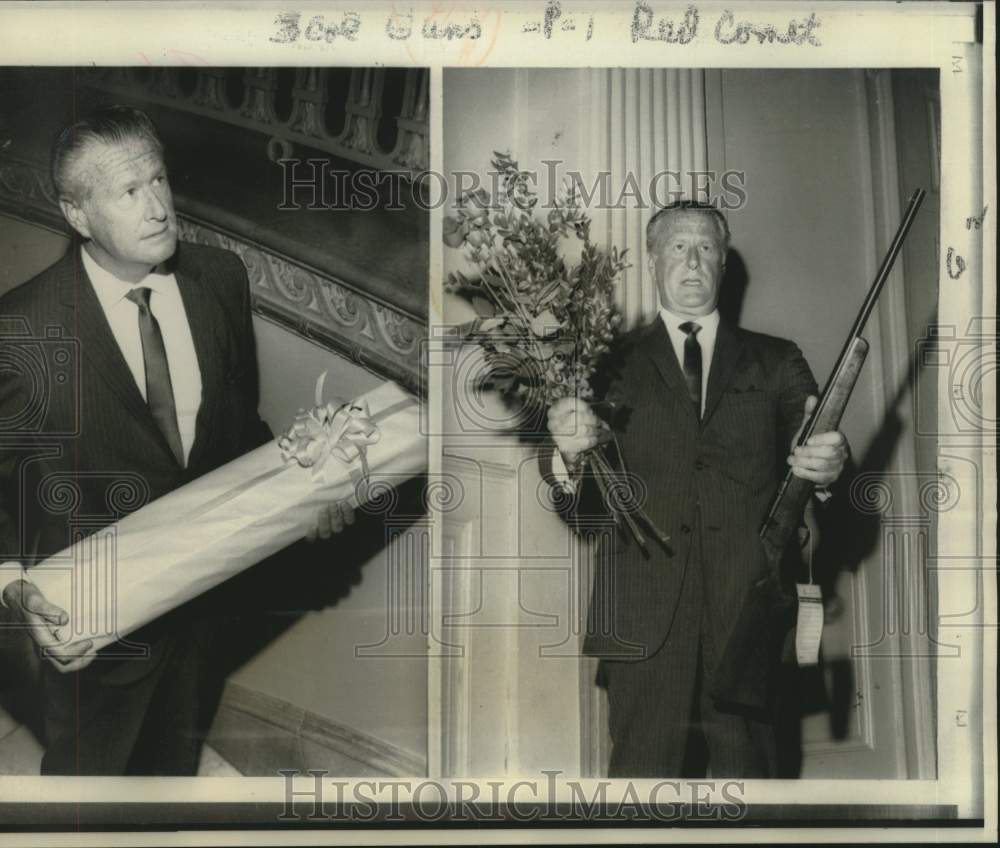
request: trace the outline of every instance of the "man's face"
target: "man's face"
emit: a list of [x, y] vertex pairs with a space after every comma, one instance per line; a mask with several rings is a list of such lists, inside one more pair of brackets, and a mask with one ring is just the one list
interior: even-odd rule
[[70, 224], [83, 236], [90, 239], [88, 250], [97, 263], [121, 279], [137, 283], [155, 267], [173, 255], [176, 248], [177, 228], [172, 196], [161, 154], [151, 140], [135, 139], [118, 144], [94, 142], [85, 148], [74, 167], [76, 182], [84, 187], [82, 199], [62, 200], [62, 208]]
[[716, 308], [725, 260], [725, 250], [716, 224], [708, 215], [699, 212], [681, 211], [669, 214], [660, 229], [648, 260], [651, 273], [656, 283], [662, 306], [675, 313], [695, 317], [710, 314]]

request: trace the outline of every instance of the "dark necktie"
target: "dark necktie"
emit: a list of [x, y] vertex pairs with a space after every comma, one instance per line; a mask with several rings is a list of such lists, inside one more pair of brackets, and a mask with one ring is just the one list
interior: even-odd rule
[[683, 370], [688, 392], [694, 406], [696, 416], [700, 419], [701, 411], [702, 377], [702, 361], [701, 348], [697, 338], [698, 332], [702, 329], [699, 324], [689, 321], [681, 324], [680, 328], [685, 334]]
[[149, 309], [150, 289], [146, 287], [133, 288], [126, 296], [138, 306], [138, 323], [143, 353], [146, 384], [146, 399], [153, 416], [180, 466], [184, 467], [184, 452], [178, 426], [174, 398], [165, 347], [158, 322]]

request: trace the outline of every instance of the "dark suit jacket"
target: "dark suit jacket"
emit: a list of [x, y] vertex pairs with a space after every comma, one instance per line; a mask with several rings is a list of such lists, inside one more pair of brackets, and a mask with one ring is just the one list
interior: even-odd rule
[[584, 650], [588, 654], [621, 660], [641, 660], [660, 648], [671, 627], [695, 532], [700, 528], [705, 611], [716, 645], [725, 646], [752, 582], [767, 573], [768, 565], [757, 537], [760, 522], [785, 470], [790, 441], [801, 423], [805, 398], [817, 388], [801, 352], [792, 342], [720, 324], [708, 382], [705, 414], [700, 422], [690, 401], [682, 371], [661, 319], [630, 333], [617, 345], [598, 391], [613, 404], [615, 428], [627, 468], [650, 518], [670, 537], [669, 551], [650, 539], [646, 557], [626, 529], [604, 543], [597, 557], [595, 579]]
[[[0, 560], [17, 559], [29, 567], [92, 532], [270, 439], [270, 432], [257, 414], [258, 380], [247, 274], [237, 255], [216, 248], [180, 243], [172, 262], [192, 333], [204, 389], [187, 468], [178, 466], [124, 360], [80, 260], [80, 248], [75, 245], [59, 262], [0, 299], [0, 441]], [[156, 622], [134, 635], [133, 641], [154, 643], [166, 637], [170, 627]], [[114, 673], [142, 674], [151, 664], [95, 662], [94, 673], [109, 673], [116, 664], [130, 667]]]

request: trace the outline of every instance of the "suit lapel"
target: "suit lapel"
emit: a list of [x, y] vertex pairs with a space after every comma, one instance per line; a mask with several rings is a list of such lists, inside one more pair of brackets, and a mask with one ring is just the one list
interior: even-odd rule
[[732, 379], [744, 348], [744, 339], [725, 320], [721, 320], [718, 327], [714, 352], [708, 381], [705, 411], [702, 421], [703, 426], [707, 423]]
[[[211, 295], [211, 288], [198, 278], [197, 273], [179, 269], [179, 263], [175, 263], [174, 271], [192, 336], [202, 383], [202, 396], [196, 423], [195, 440], [189, 455], [188, 468], [195, 467], [206, 449], [211, 431], [210, 422], [214, 420], [215, 408], [222, 391], [222, 357], [218, 348], [217, 333], [220, 328], [226, 326], [225, 316], [217, 313], [221, 312], [221, 307]], [[183, 246], [178, 245], [179, 252]]]
[[105, 381], [136, 423], [152, 431], [163, 443], [165, 448], [169, 450], [124, 358], [91, 283], [80, 260], [79, 248], [73, 247], [63, 261], [60, 282], [60, 300], [67, 312], [66, 325], [79, 338], [82, 354], [93, 364], [95, 373]]
[[669, 389], [678, 395], [683, 401], [682, 406], [690, 411], [691, 415], [695, 418], [695, 410], [690, 400], [686, 382], [666, 328], [658, 315], [651, 324], [641, 331], [639, 345], [652, 360], [657, 370]]

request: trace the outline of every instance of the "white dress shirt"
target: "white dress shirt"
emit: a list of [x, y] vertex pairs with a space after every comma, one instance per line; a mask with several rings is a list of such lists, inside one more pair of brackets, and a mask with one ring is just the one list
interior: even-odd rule
[[720, 317], [717, 309], [704, 316], [695, 317], [680, 315], [663, 308], [658, 311], [667, 331], [680, 367], [683, 373], [684, 347], [687, 335], [679, 326], [689, 321], [698, 324], [701, 328], [696, 337], [702, 352], [701, 414], [704, 415], [708, 382]]
[[165, 348], [173, 392], [178, 426], [186, 464], [194, 441], [197, 415], [201, 404], [202, 382], [192, 335], [178, 284], [173, 274], [151, 274], [135, 285], [120, 280], [96, 263], [86, 250], [81, 249], [83, 264], [116, 340], [138, 388], [145, 400], [146, 396], [145, 366], [138, 322], [138, 305], [126, 297], [132, 288], [146, 287], [151, 290], [149, 308], [159, 325]]
[[[202, 382], [192, 335], [180, 291], [174, 274], [151, 274], [135, 285], [122, 281], [98, 265], [85, 249], [81, 248], [82, 261], [113, 334], [141, 394], [146, 397], [145, 367], [138, 321], [138, 305], [125, 297], [133, 287], [146, 287], [150, 289], [150, 310], [159, 324], [164, 343], [171, 380], [180, 436], [186, 464], [194, 441], [197, 415], [201, 404]], [[25, 576], [19, 561], [0, 563], [0, 605], [6, 606], [2, 597], [5, 586]]]

